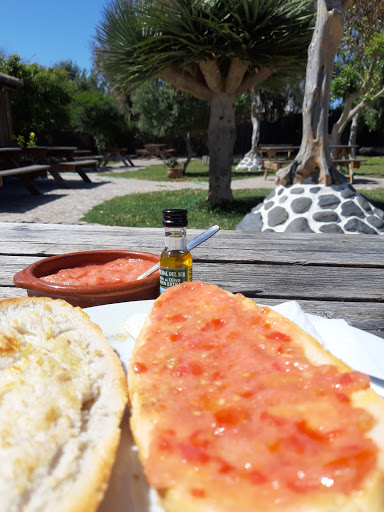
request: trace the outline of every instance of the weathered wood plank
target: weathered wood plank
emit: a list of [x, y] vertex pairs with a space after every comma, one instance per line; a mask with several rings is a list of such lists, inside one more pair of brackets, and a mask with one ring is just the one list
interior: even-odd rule
[[[220, 231], [214, 237], [193, 250], [193, 258], [197, 261], [237, 261], [261, 263], [291, 263], [321, 265], [370, 266], [384, 268], [384, 237], [372, 235], [354, 235], [348, 236], [323, 234], [251, 233], [232, 231]], [[24, 224], [0, 223], [0, 254], [20, 254], [20, 242], [23, 241], [23, 254], [46, 256], [84, 250], [119, 248], [124, 249], [135, 249], [158, 253], [163, 249], [163, 229], [124, 228], [107, 226], [83, 225], [66, 225]], [[188, 231], [189, 239], [202, 231], [192, 229]]]
[[26, 290], [20, 289], [16, 287], [7, 287], [1, 287], [0, 285], [0, 300], [3, 299], [12, 298], [22, 296], [27, 296], [27, 294]]
[[9, 169], [1, 169], [0, 172], [0, 176], [7, 176], [25, 174], [31, 174], [49, 169], [49, 165], [29, 165], [27, 166]]
[[[193, 270], [193, 276], [194, 280], [200, 279], [206, 282], [218, 285], [233, 292], [240, 292], [249, 297], [254, 297], [259, 299], [268, 298], [274, 298], [284, 300], [312, 300], [369, 301], [384, 302], [384, 274], [381, 269], [369, 268], [358, 268], [330, 267], [291, 265], [262, 265], [235, 263], [201, 263], [195, 262]], [[0, 275], [0, 286], [7, 286], [12, 285], [13, 275], [40, 258], [32, 256], [2, 256], [1, 260], [3, 269]]]
[[[193, 250], [194, 266], [194, 278], [218, 285], [233, 292], [242, 292], [257, 302], [270, 305], [296, 299], [306, 312], [333, 318], [343, 318], [353, 326], [384, 338], [384, 237], [361, 235], [348, 236], [332, 235], [257, 233], [248, 233], [233, 231], [220, 231], [213, 238]], [[13, 286], [13, 275], [33, 262], [50, 255], [96, 249], [133, 249], [159, 253], [163, 247], [163, 229], [143, 229], [90, 225], [65, 225], [0, 223], [0, 298], [25, 296], [26, 292]], [[191, 238], [202, 231], [189, 229], [188, 234]]]
[[249, 297], [262, 298], [274, 298], [286, 300], [292, 299], [321, 300], [373, 301], [384, 302], [384, 274], [381, 269], [369, 268], [359, 268], [353, 269], [344, 267], [271, 265], [262, 265], [231, 263], [231, 264], [206, 263], [194, 265], [193, 278], [216, 284], [233, 292], [239, 292]]

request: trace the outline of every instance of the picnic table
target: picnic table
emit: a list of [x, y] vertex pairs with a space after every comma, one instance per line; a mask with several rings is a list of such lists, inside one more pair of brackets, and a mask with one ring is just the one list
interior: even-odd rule
[[336, 165], [342, 167], [348, 167], [349, 179], [351, 185], [354, 181], [354, 169], [360, 168], [362, 160], [351, 157], [352, 150], [357, 150], [358, 145], [330, 145], [329, 148], [331, 152], [332, 161]]
[[359, 145], [330, 145], [329, 148], [331, 151], [333, 159], [337, 160], [343, 158], [344, 158], [348, 159], [352, 149], [358, 149]]
[[125, 167], [129, 165], [133, 167], [135, 165], [132, 161], [133, 155], [127, 155], [128, 148], [108, 148], [104, 153], [103, 158], [100, 165], [103, 166], [107, 166], [110, 160], [118, 160], [122, 162]]
[[[258, 149], [260, 153], [266, 154], [266, 159], [263, 159], [263, 166], [265, 170], [264, 175], [264, 179], [267, 178], [269, 170], [278, 170], [292, 161], [300, 146], [286, 145], [259, 145]], [[332, 162], [336, 165], [348, 168], [350, 183], [353, 183], [354, 175], [353, 170], [360, 167], [361, 160], [353, 159], [348, 158], [352, 149], [356, 149], [360, 146], [354, 145], [330, 145], [329, 148], [332, 155]]]
[[45, 173], [48, 168], [48, 165], [20, 165], [19, 158], [22, 152], [21, 147], [0, 147], [0, 187], [3, 187], [3, 178], [10, 176], [16, 176], [30, 192], [32, 194], [37, 195], [41, 194], [39, 190], [33, 182], [33, 177], [41, 173]]
[[[293, 300], [297, 301], [305, 312], [328, 318], [342, 318], [355, 327], [384, 338], [384, 236], [299, 233], [264, 233], [233, 231], [219, 231], [215, 236], [193, 250], [193, 279], [215, 284], [232, 292], [239, 292], [260, 304], [274, 305]], [[16, 288], [13, 283], [14, 274], [40, 258], [76, 251], [111, 249], [131, 249], [159, 254], [163, 248], [163, 228], [132, 228], [92, 225], [70, 225], [11, 223], [1, 223], [0, 251], [2, 264], [0, 268], [0, 298], [26, 296], [25, 290]], [[202, 230], [188, 229], [188, 239], [196, 235]]]
[[32, 147], [22, 147], [22, 155], [26, 158], [31, 160], [33, 164], [40, 164], [48, 166], [47, 170], [61, 186], [67, 186], [67, 183], [60, 174], [63, 172], [75, 172], [79, 174], [83, 181], [89, 183], [91, 182], [84, 169], [89, 168], [96, 168], [98, 165], [98, 161], [92, 158], [78, 160], [75, 158], [78, 150], [78, 148], [74, 146], [36, 146]]
[[156, 144], [158, 143], [151, 143], [149, 144], [145, 144], [144, 147], [149, 153], [152, 156], [159, 156], [163, 150], [167, 147], [167, 145], [162, 143]]
[[300, 149], [300, 146], [296, 146], [287, 144], [277, 144], [273, 145], [259, 145], [258, 150], [262, 153], [266, 153], [268, 159], [276, 158], [279, 154], [284, 155], [289, 159]]
[[[217, 285], [232, 292], [240, 292], [260, 304], [273, 305], [296, 299], [305, 312], [329, 318], [344, 318], [349, 324], [378, 336], [384, 344], [384, 256], [384, 237], [359, 235], [253, 233], [237, 231], [221, 231], [193, 251], [193, 278]], [[1, 236], [0, 241], [1, 266], [0, 271], [0, 298], [25, 296], [25, 291], [15, 287], [12, 282], [14, 274], [33, 262], [44, 257], [76, 251], [111, 249], [135, 249], [159, 254], [163, 247], [163, 229], [141, 228], [128, 228], [92, 225], [68, 225], [12, 223], [0, 223]], [[131, 303], [125, 303], [123, 313], [116, 323], [111, 309], [93, 308], [86, 310], [92, 320], [109, 325], [104, 332], [117, 352], [124, 342], [124, 337], [115, 336], [122, 323], [132, 312]], [[126, 463], [119, 466], [115, 483], [118, 495], [135, 472], [126, 470]], [[132, 451], [127, 421], [128, 413], [122, 424], [124, 444], [120, 445], [124, 460], [133, 461], [132, 457], [125, 456]], [[113, 492], [100, 506], [100, 512], [116, 510], [111, 504], [117, 501]], [[197, 235], [201, 230], [188, 229], [188, 238]], [[188, 304], [180, 304], [180, 312], [188, 312]], [[371, 379], [374, 384], [381, 379], [378, 373], [378, 379]]]
[[145, 144], [143, 150], [138, 150], [136, 151], [139, 156], [150, 158], [156, 157], [165, 158], [169, 158], [174, 155], [175, 149], [167, 148], [167, 144], [159, 143], [151, 143], [149, 144]]
[[21, 152], [21, 148], [19, 147], [0, 147], [0, 160], [4, 161], [4, 164], [10, 167], [19, 165], [17, 163], [17, 158], [20, 154]]
[[287, 144], [277, 144], [275, 145], [259, 145], [258, 149], [261, 154], [266, 154], [266, 159], [263, 158], [262, 165], [265, 170], [264, 175], [264, 179], [267, 179], [269, 169], [270, 170], [278, 170], [285, 165], [292, 161], [294, 156], [301, 147]]
[[[258, 150], [262, 153], [266, 153], [268, 159], [276, 158], [279, 154], [281, 155], [285, 155], [290, 159], [300, 148], [300, 146], [286, 144], [264, 145], [262, 144], [258, 146]], [[329, 148], [331, 150], [334, 159], [348, 158], [350, 153], [352, 149], [356, 149], [360, 146], [356, 145], [330, 145]]]

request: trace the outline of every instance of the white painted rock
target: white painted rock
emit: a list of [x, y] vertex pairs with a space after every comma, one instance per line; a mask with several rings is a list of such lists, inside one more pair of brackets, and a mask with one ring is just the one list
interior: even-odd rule
[[355, 233], [374, 234], [384, 234], [384, 212], [369, 202], [367, 198], [360, 194], [349, 184], [329, 186], [313, 184], [296, 184], [289, 187], [279, 186], [261, 203], [252, 209], [251, 213], [247, 214], [235, 229], [247, 231], [280, 232], [303, 232], [351, 234]]

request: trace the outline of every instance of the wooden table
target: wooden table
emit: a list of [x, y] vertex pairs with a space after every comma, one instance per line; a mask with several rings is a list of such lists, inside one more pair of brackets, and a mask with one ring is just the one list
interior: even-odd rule
[[[371, 235], [309, 234], [287, 233], [258, 233], [235, 231], [220, 231], [212, 238], [193, 250], [193, 279], [216, 284], [232, 292], [240, 292], [261, 304], [273, 305], [292, 300], [297, 300], [305, 312], [331, 318], [343, 318], [353, 326], [384, 338], [384, 237]], [[25, 296], [26, 292], [13, 286], [13, 275], [33, 262], [48, 256], [78, 251], [100, 249], [135, 249], [159, 254], [163, 248], [163, 229], [126, 228], [91, 225], [60, 225], [13, 223], [0, 223], [0, 298]], [[192, 238], [202, 230], [188, 229], [188, 237]]]
[[75, 151], [79, 149], [77, 147], [67, 146], [47, 146], [48, 150], [48, 154], [51, 159], [55, 158], [58, 159], [72, 161], [76, 160], [75, 159]]
[[[24, 156], [30, 160], [35, 164], [42, 163], [51, 163], [57, 161], [57, 160], [74, 161], [75, 152], [77, 149], [77, 147], [67, 146], [30, 146], [32, 147], [14, 148], [13, 149], [18, 149], [20, 153], [17, 156], [21, 155]], [[8, 148], [0, 148], [0, 149], [10, 149]]]
[[153, 157], [168, 158], [172, 157], [175, 150], [173, 149], [167, 148], [167, 144], [157, 144], [151, 143], [153, 144], [145, 144], [144, 147], [148, 157]]
[[291, 158], [292, 154], [297, 152], [300, 148], [300, 146], [288, 145], [259, 145], [258, 150], [262, 153], [266, 153], [268, 159], [276, 158], [278, 154], [282, 154], [287, 155], [288, 158]]
[[45, 164], [49, 166], [48, 171], [60, 185], [66, 187], [67, 183], [60, 174], [62, 172], [75, 172], [80, 175], [80, 176], [84, 182], [90, 183], [91, 181], [83, 169], [91, 167], [95, 169], [98, 165], [97, 159], [84, 159], [78, 160], [75, 158], [77, 149], [79, 148], [70, 146], [38, 146], [34, 147], [27, 147], [22, 149], [23, 154], [35, 164]]
[[38, 164], [42, 162], [46, 163], [48, 159], [48, 147], [46, 146], [35, 146], [31, 147], [23, 147], [22, 150], [22, 155], [27, 158], [27, 159], [32, 161], [33, 164]]
[[144, 147], [148, 152], [150, 156], [160, 156], [162, 152], [167, 146], [166, 144], [158, 143], [160, 144], [154, 143], [150, 143], [152, 144], [145, 144]]
[[46, 172], [49, 166], [45, 165], [25, 165], [25, 162], [20, 162], [20, 158], [22, 155], [22, 148], [18, 147], [0, 147], [0, 187], [3, 187], [3, 178], [10, 176], [17, 177], [29, 191], [31, 194], [40, 195], [40, 191], [36, 186], [34, 182], [34, 177], [46, 175]]
[[[266, 153], [268, 159], [276, 158], [280, 154], [284, 154], [289, 158], [300, 149], [300, 146], [288, 145], [281, 145], [278, 144], [274, 145], [259, 145], [258, 150], [262, 153]], [[335, 159], [348, 158], [351, 150], [360, 147], [357, 145], [330, 145], [329, 147]]]
[[112, 160], [118, 160], [122, 162], [124, 166], [134, 166], [130, 156], [127, 153], [127, 148], [110, 148], [105, 151], [100, 165], [105, 166], [107, 166], [109, 161]]
[[262, 164], [265, 170], [264, 173], [264, 178], [266, 181], [268, 174], [269, 170], [278, 170], [292, 161], [300, 146], [286, 145], [258, 145], [258, 151], [267, 155], [267, 159], [263, 159]]
[[21, 153], [21, 151], [22, 151], [20, 147], [0, 147], [0, 161], [3, 161], [5, 167], [18, 167], [17, 158]]
[[339, 159], [343, 158], [348, 159], [351, 151], [352, 149], [356, 149], [360, 146], [356, 145], [330, 145], [329, 148], [331, 152], [333, 159]]

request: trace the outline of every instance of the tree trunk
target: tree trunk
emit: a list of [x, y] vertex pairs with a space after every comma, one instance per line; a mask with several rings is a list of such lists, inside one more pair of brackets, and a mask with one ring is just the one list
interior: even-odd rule
[[[360, 111], [353, 116], [349, 137], [349, 145], [352, 146], [356, 145], [357, 132], [359, 119], [360, 115]], [[350, 155], [351, 160], [356, 158], [356, 148], [351, 148]]]
[[349, 95], [346, 99], [343, 110], [338, 120], [333, 124], [330, 136], [329, 137], [329, 141], [330, 145], [341, 145], [341, 137], [347, 125], [351, 120], [350, 116], [353, 104], [355, 100], [359, 97], [360, 93]]
[[235, 113], [235, 96], [222, 93], [214, 96], [210, 103], [211, 109], [208, 133], [209, 141], [209, 189], [207, 201], [213, 205], [219, 205], [233, 200], [231, 185], [231, 171], [233, 155], [233, 150], [236, 136]]
[[184, 162], [182, 170], [183, 175], [186, 173], [187, 167], [189, 164], [193, 156], [193, 150], [192, 145], [190, 132], [188, 130], [186, 137], [186, 141], [187, 157], [185, 161]]
[[257, 116], [258, 106], [258, 99], [255, 88], [250, 89], [251, 103], [251, 115], [252, 129], [251, 144], [251, 148], [249, 152], [244, 156], [247, 158], [252, 158], [257, 156], [257, 148], [259, 143], [260, 137], [260, 122]]
[[316, 25], [308, 53], [308, 59], [305, 92], [303, 106], [303, 132], [300, 150], [294, 162], [289, 166], [277, 171], [277, 183], [288, 186], [294, 183], [305, 181], [329, 185], [345, 181], [344, 177], [333, 168], [329, 150], [328, 135], [328, 120], [331, 80], [335, 55], [343, 35], [343, 21], [342, 0], [318, 0]]

